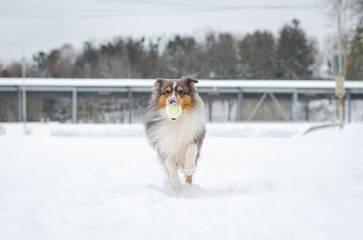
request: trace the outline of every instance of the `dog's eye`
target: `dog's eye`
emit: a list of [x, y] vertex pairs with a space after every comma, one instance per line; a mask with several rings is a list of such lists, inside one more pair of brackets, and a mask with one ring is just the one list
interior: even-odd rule
[[170, 92], [171, 91], [167, 90], [166, 89], [165, 94], [169, 95], [167, 94], [170, 94]]
[[180, 89], [178, 92], [179, 95], [182, 95], [183, 93], [182, 89], [181, 91]]

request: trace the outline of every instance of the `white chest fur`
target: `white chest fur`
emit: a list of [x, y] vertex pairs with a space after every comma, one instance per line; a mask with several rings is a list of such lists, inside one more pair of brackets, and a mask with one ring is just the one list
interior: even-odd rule
[[159, 152], [166, 158], [172, 157], [180, 159], [185, 157], [186, 150], [189, 144], [193, 143], [194, 139], [200, 134], [204, 131], [206, 121], [204, 107], [202, 102], [198, 107], [191, 109], [185, 110], [178, 120], [174, 121], [167, 117], [163, 109], [160, 110], [160, 114], [163, 116], [163, 120], [154, 126], [153, 133], [153, 139]]

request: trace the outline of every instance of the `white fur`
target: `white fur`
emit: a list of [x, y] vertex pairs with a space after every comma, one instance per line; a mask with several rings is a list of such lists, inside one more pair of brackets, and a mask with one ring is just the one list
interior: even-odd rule
[[186, 154], [186, 158], [184, 164], [183, 173], [188, 176], [194, 175], [193, 174], [195, 170], [195, 162], [198, 152], [198, 147], [196, 143], [193, 143], [188, 146]]
[[181, 190], [182, 186], [179, 179], [177, 169], [177, 167], [175, 163], [172, 159], [171, 157], [164, 162], [165, 169], [166, 168], [169, 179], [170, 182], [173, 188], [178, 192]]
[[[151, 142], [156, 142], [156, 147], [162, 154], [166, 159], [170, 157], [176, 158], [178, 162], [179, 161], [185, 161], [185, 153], [189, 144], [193, 142], [196, 137], [197, 136], [204, 131], [206, 120], [204, 106], [203, 102], [199, 102], [195, 108], [191, 109], [183, 110], [183, 114], [175, 121], [171, 120], [165, 113], [164, 109], [160, 109], [159, 112], [163, 116], [163, 120], [158, 123], [151, 135]], [[183, 159], [179, 158], [184, 155]]]
[[165, 113], [164, 109], [160, 109], [159, 112], [161, 119], [152, 127], [151, 127], [149, 135], [150, 141], [155, 143], [155, 147], [158, 151], [164, 161], [163, 163], [167, 171], [170, 182], [172, 186], [176, 191], [180, 191], [181, 187], [182, 186], [178, 177], [177, 166], [183, 167], [183, 172], [188, 176], [192, 175], [195, 169], [195, 165], [198, 149], [195, 139], [205, 131], [206, 117], [204, 104], [198, 95], [194, 97], [196, 98], [195, 104], [192, 108], [184, 110], [181, 116], [175, 121], [171, 120]]
[[[199, 155], [199, 150], [201, 142], [197, 144], [196, 140], [203, 141], [205, 132], [206, 116], [204, 104], [197, 92], [193, 97], [193, 108], [182, 109], [183, 112], [177, 120], [171, 120], [167, 115], [164, 109], [158, 109], [156, 105], [149, 105], [149, 109], [145, 115], [144, 119], [147, 135], [150, 142], [156, 149], [161, 160], [167, 172], [172, 187], [177, 191], [181, 190], [181, 184], [178, 176], [177, 167], [181, 168], [183, 172], [186, 176], [192, 176], [195, 170], [197, 156]], [[152, 102], [156, 101], [157, 94], [153, 94], [151, 103]], [[177, 82], [173, 82], [173, 88], [175, 89]], [[173, 97], [177, 97], [174, 90], [173, 92]]]
[[176, 95], [174, 90], [177, 84], [176, 80], [175, 82], [174, 80], [173, 85], [172, 93], [171, 97], [167, 98], [166, 100], [166, 104], [169, 105], [170, 100], [175, 99], [173, 100], [177, 100], [178, 97]]

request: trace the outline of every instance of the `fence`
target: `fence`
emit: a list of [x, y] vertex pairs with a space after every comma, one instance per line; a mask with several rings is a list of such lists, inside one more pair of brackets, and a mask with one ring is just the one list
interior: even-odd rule
[[[26, 89], [27, 110], [28, 120], [32, 121], [51, 120], [66, 122], [140, 122], [144, 113], [147, 100], [150, 96], [155, 79], [52, 79], [28, 78], [24, 80], [20, 78], [0, 78], [0, 121], [22, 121], [22, 90], [23, 82]], [[329, 120], [335, 116], [336, 106], [334, 95], [335, 81], [309, 80], [201, 80], [197, 85], [199, 93], [205, 102], [209, 121], [223, 122], [228, 121], [234, 122], [245, 121], [302, 121]], [[356, 120], [363, 120], [363, 82], [355, 81], [345, 81], [346, 93], [344, 104], [345, 119], [350, 123], [353, 114]]]

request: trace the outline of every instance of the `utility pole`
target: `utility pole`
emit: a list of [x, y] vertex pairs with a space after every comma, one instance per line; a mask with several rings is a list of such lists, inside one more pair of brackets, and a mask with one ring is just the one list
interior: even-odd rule
[[16, 43], [11, 40], [8, 40], [8, 43], [16, 47], [21, 50], [22, 54], [22, 111], [23, 129], [25, 134], [26, 134], [30, 133], [28, 132], [26, 127], [27, 119], [27, 110], [26, 91], [25, 83], [26, 75], [26, 68], [25, 51], [24, 47]]
[[335, 75], [336, 83], [335, 95], [339, 98], [339, 123], [341, 130], [343, 126], [343, 100], [345, 93], [344, 85], [345, 75], [345, 67], [342, 65], [345, 65], [346, 63], [343, 64], [343, 60], [341, 36], [341, 0], [337, 0], [337, 15], [338, 45], [338, 71], [336, 77]]

